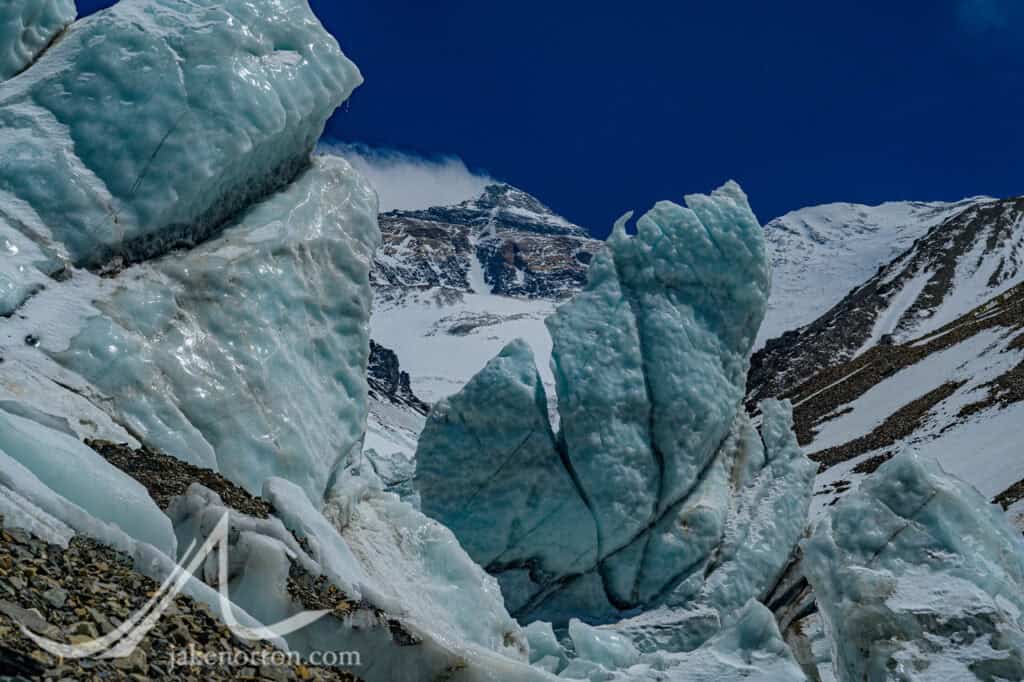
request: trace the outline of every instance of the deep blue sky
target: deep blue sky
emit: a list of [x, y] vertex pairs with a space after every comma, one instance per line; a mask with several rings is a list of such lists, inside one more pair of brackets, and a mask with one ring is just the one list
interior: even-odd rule
[[[338, 139], [425, 153], [457, 154], [469, 165], [529, 190], [566, 216], [601, 234], [620, 212], [695, 191], [707, 191], [730, 177], [741, 181], [762, 221], [801, 206], [834, 201], [878, 202], [893, 199], [956, 199], [973, 194], [1024, 195], [1022, 116], [1024, 112], [1024, 4], [1016, 0], [920, 0], [672, 2], [482, 1], [312, 0], [313, 7], [368, 80], [330, 122], [328, 134]], [[106, 3], [78, 1], [82, 10]]]

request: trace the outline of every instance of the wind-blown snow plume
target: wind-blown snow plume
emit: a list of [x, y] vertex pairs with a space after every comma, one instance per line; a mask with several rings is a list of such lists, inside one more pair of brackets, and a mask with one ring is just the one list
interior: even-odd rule
[[379, 195], [381, 212], [396, 210], [417, 210], [437, 206], [453, 205], [480, 196], [486, 187], [496, 181], [489, 176], [470, 170], [462, 160], [454, 156], [424, 157], [396, 150], [375, 148], [353, 143], [325, 142], [320, 145], [320, 152], [343, 156], [374, 186]]

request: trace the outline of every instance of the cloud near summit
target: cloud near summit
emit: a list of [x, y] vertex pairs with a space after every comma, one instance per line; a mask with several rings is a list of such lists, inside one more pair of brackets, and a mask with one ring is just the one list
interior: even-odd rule
[[470, 170], [462, 160], [453, 156], [424, 157], [392, 149], [375, 148], [356, 143], [334, 142], [327, 141], [320, 144], [320, 152], [342, 156], [370, 181], [377, 191], [381, 202], [380, 211], [425, 209], [432, 206], [456, 204], [479, 196], [486, 186], [495, 182], [490, 176]]

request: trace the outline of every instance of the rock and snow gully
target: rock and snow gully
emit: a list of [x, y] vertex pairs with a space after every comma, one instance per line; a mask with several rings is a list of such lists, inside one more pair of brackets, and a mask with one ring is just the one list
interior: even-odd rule
[[[374, 190], [343, 159], [310, 156], [326, 120], [362, 80], [303, 0], [126, 0], [77, 23], [69, 1], [23, 0], [0, 8], [0, 27], [18, 40], [0, 60], [0, 202], [0, 513], [14, 550], [51, 570], [39, 542], [76, 558], [96, 543], [136, 573], [162, 583], [191, 542], [206, 540], [224, 513], [230, 514], [230, 605], [218, 601], [213, 563], [188, 578], [184, 595], [252, 628], [315, 609], [328, 616], [272, 645], [299, 652], [359, 651], [358, 679], [373, 681], [734, 680], [877, 679], [1013, 679], [1022, 674], [1024, 552], [1019, 535], [970, 488], [909, 454], [895, 458], [867, 485], [807, 531], [814, 467], [797, 446], [789, 404], [766, 400], [757, 423], [742, 408], [751, 355], [768, 303], [770, 273], [762, 230], [738, 185], [654, 207], [628, 236], [626, 219], [593, 258], [585, 290], [550, 316], [558, 426], [552, 426], [546, 389], [528, 345], [513, 341], [457, 394], [434, 406], [419, 444], [414, 485], [424, 511], [388, 492], [366, 455], [371, 267], [380, 239]], [[32, 664], [14, 656], [27, 642], [8, 621], [44, 602], [0, 564], [0, 666]], [[818, 629], [801, 639], [791, 626], [813, 617]]]

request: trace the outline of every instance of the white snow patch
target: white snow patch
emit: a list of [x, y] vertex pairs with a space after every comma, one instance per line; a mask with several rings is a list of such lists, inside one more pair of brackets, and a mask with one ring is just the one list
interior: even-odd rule
[[830, 204], [802, 209], [778, 218], [764, 227], [773, 266], [773, 288], [767, 316], [758, 336], [755, 351], [768, 340], [812, 322], [830, 309], [848, 293], [870, 278], [880, 266], [896, 258], [933, 227], [972, 205], [990, 199], [979, 197], [953, 203], [892, 202], [874, 206], [844, 203]]
[[[1023, 354], [1018, 351], [1001, 353], [1003, 330], [991, 329], [980, 333], [953, 347], [932, 355], [884, 380], [849, 405], [854, 411], [822, 424], [813, 442], [807, 449], [811, 453], [820, 451], [843, 444], [867, 434], [879, 426], [891, 415], [909, 403], [950, 381], [969, 381], [957, 394], [966, 394], [1010, 370], [1020, 361]], [[964, 400], [963, 404], [981, 399], [976, 393], [972, 398]]]
[[[550, 364], [552, 341], [543, 320], [555, 310], [556, 304], [550, 301], [519, 299], [486, 294], [464, 294], [460, 302], [444, 305], [436, 303], [437, 290], [408, 295], [399, 305], [380, 304], [371, 321], [372, 339], [396, 352], [403, 370], [409, 373], [413, 391], [423, 400], [432, 403], [456, 393], [514, 338], [523, 338], [533, 349], [542, 379], [548, 388], [555, 386]], [[553, 399], [555, 391], [549, 390], [549, 399]]]

